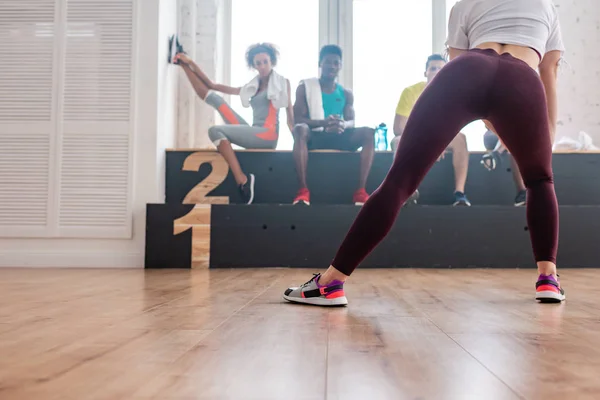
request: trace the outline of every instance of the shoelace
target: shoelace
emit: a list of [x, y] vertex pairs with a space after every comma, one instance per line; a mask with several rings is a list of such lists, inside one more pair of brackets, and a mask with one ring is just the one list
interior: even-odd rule
[[308, 281], [302, 285], [301, 286], [301, 287], [305, 287], [314, 281], [315, 281], [316, 278], [320, 276], [320, 275], [318, 272], [317, 274], [313, 274], [313, 277]]

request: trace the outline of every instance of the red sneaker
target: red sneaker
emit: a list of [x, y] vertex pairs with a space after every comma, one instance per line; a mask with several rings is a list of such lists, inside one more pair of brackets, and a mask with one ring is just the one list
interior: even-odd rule
[[369, 195], [363, 187], [362, 189], [358, 189], [354, 194], [353, 197], [353, 201], [355, 205], [362, 206], [368, 200], [369, 196]]
[[298, 190], [297, 194], [293, 202], [294, 205], [299, 203], [303, 203], [305, 205], [310, 205], [310, 193], [308, 189], [307, 188], [303, 188]]

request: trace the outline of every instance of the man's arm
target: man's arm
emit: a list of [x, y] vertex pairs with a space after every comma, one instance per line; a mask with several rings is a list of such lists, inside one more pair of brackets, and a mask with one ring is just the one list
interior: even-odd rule
[[540, 77], [545, 89], [548, 112], [548, 119], [552, 144], [554, 144], [556, 131], [558, 107], [557, 94], [557, 82], [558, 64], [561, 57], [561, 51], [551, 51], [545, 54], [539, 67]]
[[408, 119], [407, 117], [397, 114], [396, 114], [394, 119], [394, 123], [393, 130], [395, 136], [401, 136], [403, 133], [407, 123]]
[[355, 119], [354, 98], [352, 90], [344, 89], [345, 93], [346, 101], [343, 113], [343, 129], [351, 128], [355, 127]]
[[305, 84], [301, 83], [298, 87], [296, 91], [296, 100], [293, 108], [294, 120], [296, 124], [303, 123], [307, 124], [311, 129], [314, 128], [325, 127], [329, 124], [327, 120], [311, 120], [309, 114], [309, 110], [306, 95], [306, 89]]
[[397, 105], [395, 112], [393, 131], [395, 136], [401, 136], [403, 133], [407, 123], [409, 114], [413, 107], [416, 100], [411, 97], [413, 97], [410, 92], [408, 88], [403, 90]]

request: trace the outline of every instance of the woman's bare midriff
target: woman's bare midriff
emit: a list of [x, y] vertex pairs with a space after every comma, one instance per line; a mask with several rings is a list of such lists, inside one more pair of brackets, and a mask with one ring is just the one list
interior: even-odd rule
[[536, 51], [531, 48], [517, 45], [505, 44], [491, 42], [487, 42], [476, 46], [476, 48], [483, 49], [491, 49], [495, 51], [499, 54], [509, 53], [514, 57], [523, 61], [536, 71], [540, 63], [540, 57]]

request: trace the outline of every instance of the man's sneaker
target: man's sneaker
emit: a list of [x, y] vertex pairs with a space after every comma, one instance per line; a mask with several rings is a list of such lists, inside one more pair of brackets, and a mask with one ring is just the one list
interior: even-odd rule
[[418, 201], [420, 194], [418, 190], [415, 190], [415, 191], [406, 201], [403, 205], [403, 207], [409, 206], [412, 205], [416, 205]]
[[301, 286], [297, 287], [288, 288], [285, 292], [283, 296], [284, 299], [291, 302], [323, 306], [336, 306], [347, 305], [348, 303], [343, 287], [344, 283], [340, 281], [335, 280], [326, 285], [319, 285], [320, 274], [314, 274], [313, 278]]
[[515, 199], [514, 205], [517, 207], [526, 205], [526, 190], [521, 190], [523, 191], [519, 191]]
[[364, 205], [368, 199], [370, 197], [364, 188], [360, 189], [359, 189], [354, 193], [353, 197], [353, 201], [355, 205], [360, 206]]
[[557, 279], [556, 279], [551, 275], [545, 275], [541, 274], [543, 275], [539, 275], [538, 280], [536, 284], [536, 299], [543, 303], [558, 303], [564, 301], [566, 298], [565, 293]]
[[465, 194], [458, 191], [454, 193], [455, 200], [453, 204], [453, 206], [471, 206], [471, 204]]
[[310, 193], [308, 189], [307, 188], [303, 188], [298, 191], [296, 196], [293, 202], [294, 205], [299, 204], [310, 205]]
[[254, 199], [255, 190], [254, 192], [255, 184], [255, 176], [252, 174], [248, 174], [248, 178], [246, 183], [239, 186], [239, 190], [242, 198], [245, 203], [250, 205]]

